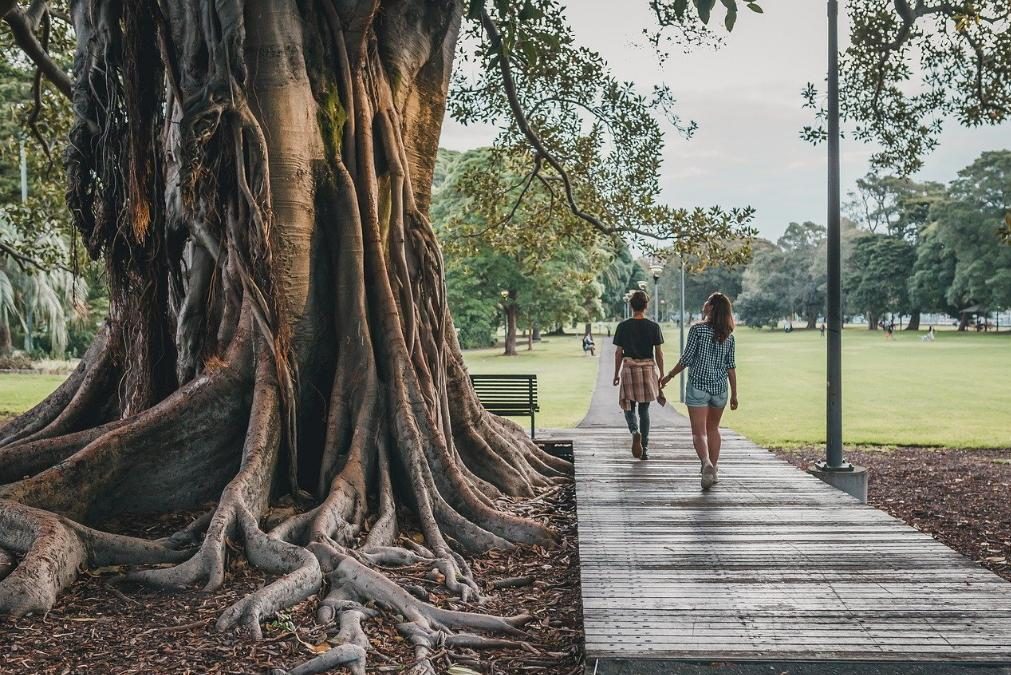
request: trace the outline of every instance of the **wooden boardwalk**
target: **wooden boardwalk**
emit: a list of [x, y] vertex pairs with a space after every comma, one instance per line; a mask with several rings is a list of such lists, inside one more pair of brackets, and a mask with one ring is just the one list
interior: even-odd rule
[[1011, 584], [913, 528], [828, 486], [730, 431], [725, 434], [720, 483], [707, 493], [700, 490], [697, 461], [687, 429], [653, 432], [648, 462], [631, 459], [625, 430], [588, 428], [558, 432], [554, 435], [574, 439], [580, 552], [588, 673], [598, 660], [723, 660], [933, 661], [1011, 664]]

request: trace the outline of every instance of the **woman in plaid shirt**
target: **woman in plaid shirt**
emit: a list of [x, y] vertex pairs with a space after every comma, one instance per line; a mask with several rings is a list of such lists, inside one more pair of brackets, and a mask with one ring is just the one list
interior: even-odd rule
[[721, 446], [719, 424], [728, 400], [728, 385], [731, 411], [738, 408], [735, 355], [734, 322], [731, 303], [724, 294], [716, 292], [709, 297], [703, 307], [703, 320], [690, 328], [684, 351], [676, 367], [660, 381], [661, 387], [687, 367], [689, 373], [685, 394], [692, 430], [694, 447], [702, 463], [702, 489], [708, 489], [718, 482], [718, 463]]

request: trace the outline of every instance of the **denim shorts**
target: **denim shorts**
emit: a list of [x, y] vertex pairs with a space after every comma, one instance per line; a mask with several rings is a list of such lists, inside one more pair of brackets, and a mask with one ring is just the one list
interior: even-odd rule
[[691, 407], [701, 407], [722, 408], [726, 407], [728, 400], [728, 390], [725, 389], [723, 393], [719, 394], [711, 394], [695, 387], [690, 382], [686, 382], [685, 389], [685, 405]]

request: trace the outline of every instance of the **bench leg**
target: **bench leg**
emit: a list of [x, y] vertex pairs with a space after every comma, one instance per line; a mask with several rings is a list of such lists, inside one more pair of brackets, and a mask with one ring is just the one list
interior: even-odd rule
[[535, 414], [532, 410], [531, 413], [531, 439], [533, 440], [535, 437]]

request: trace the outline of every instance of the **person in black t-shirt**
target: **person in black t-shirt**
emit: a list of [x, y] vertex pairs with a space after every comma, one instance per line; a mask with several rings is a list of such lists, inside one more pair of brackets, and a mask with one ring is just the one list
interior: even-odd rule
[[[623, 409], [628, 427], [632, 435], [632, 455], [642, 460], [648, 459], [648, 439], [650, 424], [648, 408], [651, 401], [658, 400], [662, 405], [664, 401], [659, 385], [660, 375], [663, 371], [662, 333], [659, 325], [644, 317], [649, 298], [644, 291], [635, 291], [630, 300], [633, 317], [619, 323], [615, 331], [613, 341], [616, 347], [613, 386], [621, 385], [619, 392], [619, 406]], [[635, 417], [638, 409], [638, 421]]]

